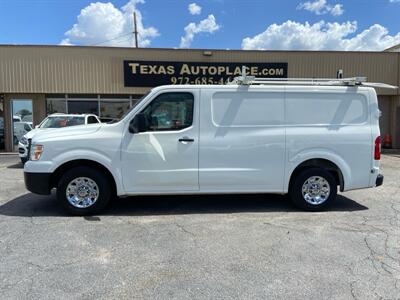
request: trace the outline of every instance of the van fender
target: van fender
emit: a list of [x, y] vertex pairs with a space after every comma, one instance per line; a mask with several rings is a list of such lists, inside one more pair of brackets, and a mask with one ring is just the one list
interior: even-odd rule
[[285, 192], [288, 192], [290, 179], [292, 175], [294, 170], [301, 164], [308, 160], [315, 159], [324, 159], [329, 161], [335, 164], [340, 170], [342, 174], [344, 182], [344, 190], [351, 185], [351, 170], [348, 164], [341, 156], [334, 152], [328, 149], [322, 148], [312, 148], [310, 149], [303, 150], [297, 153], [291, 153], [288, 150], [288, 161], [286, 170], [285, 174], [284, 189]]
[[[84, 150], [80, 149], [78, 150], [70, 150], [62, 153], [58, 155], [52, 159], [52, 165], [49, 172], [53, 173], [56, 169], [62, 165], [71, 161], [78, 160], [87, 160], [96, 162], [100, 164], [106, 168], [110, 172], [114, 179], [117, 190], [117, 195], [121, 195], [125, 193], [121, 183], [122, 182], [122, 178], [121, 174], [120, 169], [115, 163], [113, 164], [111, 159], [103, 154], [92, 150]], [[119, 158], [116, 160], [114, 160], [119, 162]]]

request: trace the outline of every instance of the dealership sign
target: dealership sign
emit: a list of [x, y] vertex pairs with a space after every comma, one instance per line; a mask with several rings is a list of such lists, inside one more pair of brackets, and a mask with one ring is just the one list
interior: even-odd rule
[[242, 69], [244, 67], [247, 75], [271, 78], [287, 78], [288, 67], [288, 63], [212, 63], [190, 62], [170, 62], [140, 61], [124, 60], [124, 85], [127, 87], [151, 87], [170, 84], [224, 84], [233, 80], [234, 77], [241, 75]]

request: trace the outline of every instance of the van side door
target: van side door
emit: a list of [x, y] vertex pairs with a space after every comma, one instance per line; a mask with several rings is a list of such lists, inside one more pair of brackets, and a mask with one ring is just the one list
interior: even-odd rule
[[200, 191], [230, 192], [282, 192], [285, 166], [285, 137], [284, 114], [284, 88], [279, 86], [266, 88], [261, 86], [238, 86], [240, 87], [202, 88], [200, 127], [199, 174]]
[[182, 191], [198, 191], [198, 149], [199, 143], [198, 128], [198, 106], [199, 90], [186, 90], [179, 89], [175, 90], [161, 91], [140, 110], [146, 121], [146, 131], [132, 134], [127, 129], [122, 142], [121, 165], [124, 188], [128, 193]]

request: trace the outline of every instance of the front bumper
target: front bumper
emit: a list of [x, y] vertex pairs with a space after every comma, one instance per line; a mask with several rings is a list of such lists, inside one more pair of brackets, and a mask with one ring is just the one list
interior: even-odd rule
[[28, 156], [28, 145], [25, 145], [21, 143], [19, 143], [18, 146], [18, 153], [20, 158], [27, 158]]
[[46, 195], [50, 194], [51, 188], [51, 173], [38, 173], [24, 172], [24, 179], [26, 188], [30, 191], [37, 194]]
[[377, 178], [376, 179], [376, 184], [375, 186], [377, 187], [382, 185], [383, 183], [384, 176], [382, 174], [378, 174]]

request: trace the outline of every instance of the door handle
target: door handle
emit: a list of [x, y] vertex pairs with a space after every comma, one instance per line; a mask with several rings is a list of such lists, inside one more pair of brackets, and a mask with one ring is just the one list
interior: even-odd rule
[[185, 143], [186, 142], [194, 142], [194, 139], [187, 137], [182, 137], [181, 139], [180, 137], [178, 141], [181, 142]]

